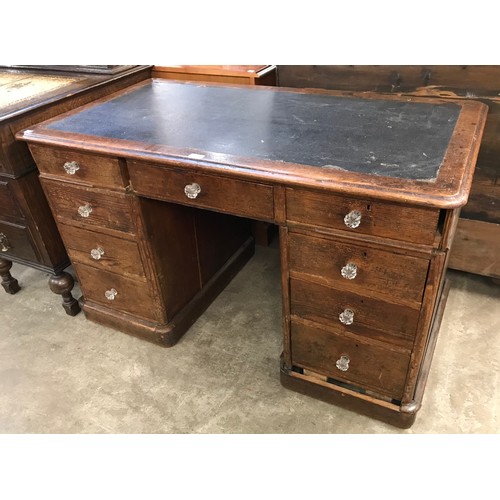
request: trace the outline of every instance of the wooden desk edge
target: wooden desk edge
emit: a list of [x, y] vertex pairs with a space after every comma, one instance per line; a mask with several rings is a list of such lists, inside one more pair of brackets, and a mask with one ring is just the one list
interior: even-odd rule
[[[48, 124], [76, 113], [71, 111], [16, 134], [18, 140], [50, 146], [84, 150], [96, 153], [155, 163], [172, 167], [177, 167], [253, 181], [322, 190], [329, 190], [357, 197], [367, 197], [395, 202], [450, 209], [464, 206], [467, 201], [488, 109], [486, 105], [477, 101], [455, 100], [462, 109], [457, 124], [459, 134], [454, 133], [435, 182], [419, 181], [341, 171], [327, 172], [316, 167], [287, 163], [236, 157], [198, 150], [174, 148], [159, 145], [70, 133], [45, 128]], [[322, 89], [314, 89], [314, 93], [340, 96], [401, 101], [401, 97], [362, 92], [327, 91]], [[154, 82], [168, 85], [170, 81], [149, 79], [82, 107], [78, 111], [86, 109]], [[294, 89], [270, 87], [248, 87], [249, 91], [260, 91], [266, 89], [281, 92], [306, 93], [304, 89]], [[446, 99], [426, 98], [406, 98], [410, 102], [448, 103]], [[188, 157], [194, 153], [204, 154], [204, 160], [194, 160]], [[467, 144], [463, 144], [462, 134], [466, 134]], [[194, 85], [188, 82], [176, 82], [186, 85]], [[222, 85], [203, 82], [203, 85]], [[445, 179], [443, 175], [449, 175], [450, 179]], [[467, 134], [473, 126], [473, 132]], [[224, 84], [230, 87], [240, 87]]]
[[[274, 65], [248, 65], [247, 67], [256, 68], [251, 71], [239, 69], [228, 69], [222, 66], [214, 65], [199, 65], [201, 66], [191, 65], [165, 66], [158, 66], [154, 65], [152, 69], [153, 74], [158, 73], [170, 73], [191, 74], [217, 76], [224, 76], [252, 78], [260, 78], [277, 67]], [[241, 68], [245, 65], [240, 66], [234, 66], [231, 68]]]

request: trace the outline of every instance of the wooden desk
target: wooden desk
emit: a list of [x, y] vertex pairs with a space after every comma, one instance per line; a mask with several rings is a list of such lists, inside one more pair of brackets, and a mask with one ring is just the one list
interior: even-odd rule
[[15, 69], [0, 68], [0, 274], [6, 293], [16, 294], [20, 289], [18, 282], [10, 273], [13, 261], [51, 273], [49, 284], [52, 291], [62, 295], [64, 308], [69, 315], [77, 314], [80, 309], [78, 303], [72, 296], [73, 278], [63, 271], [69, 264], [69, 260], [38, 179], [38, 171], [25, 143], [14, 140], [15, 133], [24, 128], [143, 80], [150, 76], [150, 67], [130, 66], [118, 73], [111, 75], [88, 74], [79, 72], [57, 71], [43, 68]]
[[[466, 202], [486, 115], [486, 106], [476, 102], [447, 103], [435, 100], [278, 89], [190, 84], [151, 80], [18, 134], [28, 144], [41, 172], [42, 183], [83, 290], [83, 309], [90, 319], [171, 347], [252, 254], [253, 242], [249, 237], [248, 218], [279, 224], [283, 299], [283, 348], [280, 377], [284, 386], [358, 410], [403, 427], [411, 425], [420, 405], [446, 297], [444, 271], [460, 207]], [[63, 169], [68, 161], [79, 167], [70, 177]]]

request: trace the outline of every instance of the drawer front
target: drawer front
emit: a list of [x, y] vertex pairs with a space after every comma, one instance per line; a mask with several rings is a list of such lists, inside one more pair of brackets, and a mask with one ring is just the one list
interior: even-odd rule
[[151, 286], [149, 283], [129, 278], [81, 264], [74, 263], [74, 267], [79, 280], [84, 297], [89, 300], [96, 302], [115, 310], [121, 311], [150, 320], [158, 320], [158, 311], [154, 304], [151, 291]]
[[[273, 190], [272, 186], [189, 172], [170, 169], [145, 163], [133, 162], [128, 162], [131, 181], [134, 191], [144, 196], [232, 214], [270, 221], [274, 219], [274, 211]], [[189, 194], [194, 198], [189, 198], [184, 189], [193, 191]]]
[[43, 174], [48, 174], [57, 176], [64, 180], [80, 183], [86, 183], [91, 185], [115, 188], [124, 188], [127, 184], [122, 175], [118, 159], [115, 158], [82, 153], [63, 149], [55, 149], [34, 145], [30, 145], [30, 149], [40, 172]]
[[76, 262], [88, 265], [98, 269], [116, 273], [127, 276], [135, 276], [145, 279], [145, 274], [142, 262], [136, 242], [122, 239], [94, 231], [90, 231], [64, 224], [59, 224], [59, 229], [72, 262]]
[[323, 193], [288, 188], [286, 192], [287, 216], [288, 221], [327, 227], [348, 232], [370, 235], [422, 244], [432, 245], [435, 237], [439, 215], [439, 210], [422, 207], [409, 207], [377, 201], [366, 201]]
[[2, 217], [8, 217], [23, 218], [23, 214], [18, 206], [13, 193], [10, 187], [9, 182], [10, 181], [0, 180], [0, 213]]
[[429, 264], [429, 260], [408, 256], [400, 255], [385, 251], [357, 245], [338, 242], [323, 238], [313, 237], [289, 232], [289, 263], [291, 271], [295, 271], [333, 282], [338, 286], [362, 293], [367, 289], [394, 296], [407, 301], [421, 302], [423, 294]]
[[[416, 332], [420, 310], [388, 302], [351, 292], [336, 290], [320, 284], [294, 279], [290, 279], [290, 287], [291, 313], [306, 319], [338, 328], [344, 325], [348, 331], [361, 335], [366, 335], [367, 330], [375, 329], [381, 332], [387, 332], [389, 342], [392, 335], [404, 339], [413, 339]], [[352, 323], [347, 320], [349, 313], [344, 311], [352, 311]]]
[[37, 257], [34, 250], [34, 246], [27, 228], [23, 226], [11, 224], [1, 221], [0, 222], [0, 258], [3, 257], [7, 258], [10, 256], [30, 261], [39, 262]]
[[82, 187], [78, 187], [42, 178], [42, 184], [49, 200], [53, 213], [60, 222], [78, 222], [93, 227], [104, 227], [126, 233], [134, 233], [133, 225], [129, 210], [127, 195], [111, 192]]
[[362, 388], [371, 390], [381, 395], [400, 400], [403, 394], [410, 357], [409, 353], [395, 351], [353, 340], [344, 338], [327, 330], [304, 325], [298, 322], [293, 322], [291, 326], [291, 341], [292, 363], [297, 366], [308, 369], [336, 380], [342, 381]]

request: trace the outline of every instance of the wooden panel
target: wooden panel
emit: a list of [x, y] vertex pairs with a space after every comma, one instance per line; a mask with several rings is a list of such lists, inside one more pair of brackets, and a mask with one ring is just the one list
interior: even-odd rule
[[[109, 308], [125, 312], [147, 319], [158, 319], [158, 312], [153, 301], [151, 287], [149, 283], [140, 280], [127, 278], [116, 274], [86, 266], [78, 263], [74, 263], [74, 267], [80, 283], [82, 290], [85, 299], [97, 302]], [[108, 300], [105, 295], [105, 292], [112, 289], [116, 289], [117, 294], [114, 300]]]
[[421, 88], [434, 89], [441, 92], [440, 96], [458, 95], [464, 97], [473, 92], [477, 95], [497, 95], [500, 84], [500, 66], [486, 65], [468, 66], [458, 65], [452, 66], [436, 65], [292, 65], [278, 65], [278, 80], [280, 86], [307, 88], [318, 88], [348, 90], [360, 90], [380, 92], [403, 92]]
[[216, 273], [251, 236], [250, 226], [250, 222], [246, 219], [204, 210], [194, 210], [198, 256], [200, 268], [200, 274], [202, 286]]
[[[435, 237], [439, 214], [439, 210], [430, 208], [418, 207], [411, 207], [377, 201], [343, 197], [329, 194], [288, 188], [286, 191], [287, 217], [289, 221], [328, 227], [349, 232], [366, 234], [399, 240], [431, 245]], [[358, 227], [353, 229], [346, 226], [343, 218], [352, 211], [359, 211], [361, 215], [361, 221]]]
[[[64, 224], [59, 224], [59, 230], [65, 242], [68, 253], [72, 261], [88, 265], [100, 270], [104, 270], [131, 277], [145, 277], [144, 269], [142, 264], [137, 245], [134, 241], [126, 240], [118, 238], [95, 231], [90, 231]], [[101, 249], [103, 253], [99, 253], [100, 257], [97, 261], [90, 255], [93, 249]]]
[[[43, 173], [59, 177], [63, 180], [85, 184], [115, 188], [124, 188], [127, 183], [122, 176], [118, 159], [110, 157], [81, 153], [70, 150], [49, 148], [35, 145], [31, 145], [30, 150], [35, 160], [39, 170]], [[67, 162], [76, 162], [78, 165], [78, 169], [74, 174], [70, 174], [65, 171], [64, 166]]]
[[[334, 286], [364, 293], [364, 290], [374, 290], [383, 294], [388, 294], [399, 299], [420, 302], [422, 298], [429, 262], [424, 259], [396, 254], [386, 251], [373, 249], [365, 245], [361, 246], [338, 242], [333, 240], [308, 236], [290, 232], [289, 236], [290, 246], [290, 270], [307, 274], [327, 282], [333, 282]], [[341, 270], [348, 262], [357, 265], [357, 273], [355, 279], [347, 280], [341, 276]]]
[[9, 183], [7, 180], [0, 179], [0, 217], [9, 217], [22, 218], [23, 215], [18, 206], [14, 198], [14, 194], [10, 188]]
[[461, 211], [461, 217], [468, 219], [477, 219], [485, 222], [500, 223], [500, 183], [495, 185], [486, 185], [477, 183], [479, 184], [473, 184], [468, 203]]
[[8, 258], [11, 256], [27, 260], [38, 260], [33, 248], [33, 243], [26, 227], [20, 225], [8, 224], [10, 223], [0, 221], [0, 234], [3, 235], [2, 240], [4, 245], [8, 246], [8, 250], [0, 253], [0, 257]]
[[[218, 177], [191, 172], [170, 169], [152, 164], [135, 162], [128, 162], [132, 186], [135, 192], [144, 196], [222, 212], [258, 219], [273, 220], [274, 216], [273, 188], [268, 185], [246, 182], [223, 177]], [[196, 183], [200, 186], [201, 190], [197, 197], [191, 200], [186, 195], [184, 191], [186, 185]]]
[[395, 336], [409, 339], [413, 337], [416, 331], [419, 317], [419, 310], [371, 297], [367, 294], [363, 295], [343, 290], [336, 290], [319, 284], [292, 278], [290, 284], [291, 313], [309, 320], [329, 325], [337, 326], [341, 324], [339, 316], [346, 308], [354, 311], [354, 321], [349, 327], [349, 331], [362, 335], [366, 334], [367, 329], [374, 329]]
[[495, 224], [479, 221], [464, 219], [460, 219], [457, 228], [451, 250], [448, 265], [450, 268], [493, 277], [500, 278], [500, 224]]
[[[62, 183], [42, 178], [42, 183], [56, 218], [62, 222], [78, 222], [90, 227], [96, 226], [108, 228], [127, 233], [134, 233], [134, 226], [130, 216], [127, 195], [74, 186], [67, 183]], [[89, 204], [92, 210], [88, 217], [83, 217], [79, 214], [78, 209]]]
[[[409, 360], [409, 354], [385, 349], [381, 347], [347, 339], [326, 330], [305, 325], [294, 321], [291, 328], [292, 342], [292, 360], [293, 364], [350, 384], [372, 390], [380, 394], [396, 399], [400, 399], [403, 392]], [[347, 371], [342, 371], [336, 367], [336, 363], [342, 356], [346, 356], [350, 359]]]
[[149, 247], [152, 258], [145, 264], [152, 267], [152, 272], [156, 273], [167, 317], [169, 321], [200, 291], [201, 285], [195, 224], [195, 211], [187, 207], [145, 198], [138, 198], [141, 215], [144, 225], [142, 230], [147, 237], [146, 241], [139, 243]]

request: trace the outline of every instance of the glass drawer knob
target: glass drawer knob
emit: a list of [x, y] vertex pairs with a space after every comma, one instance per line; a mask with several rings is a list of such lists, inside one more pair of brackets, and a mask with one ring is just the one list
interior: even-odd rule
[[92, 249], [90, 253], [92, 258], [95, 260], [100, 260], [101, 258], [104, 254], [105, 253], [102, 247], [99, 247]]
[[347, 371], [349, 368], [350, 359], [348, 356], [344, 355], [342, 355], [336, 362], [336, 367], [341, 371]]
[[87, 203], [84, 205], [79, 207], [78, 210], [78, 214], [82, 217], [86, 218], [89, 217], [92, 212], [92, 206], [88, 203]]
[[66, 162], [63, 166], [64, 169], [66, 173], [70, 175], [74, 175], [80, 168], [79, 164], [75, 161], [71, 161], [73, 162]]
[[354, 317], [354, 313], [351, 309], [346, 309], [339, 315], [339, 319], [342, 324], [346, 325], [350, 325], [353, 323]]
[[7, 252], [11, 247], [6, 235], [2, 233], [0, 233], [0, 241], [1, 251], [3, 252]]
[[342, 266], [341, 273], [342, 277], [346, 279], [351, 280], [355, 278], [357, 274], [357, 268], [356, 264], [352, 263], [347, 263], [343, 268]]
[[200, 185], [196, 183], [192, 183], [185, 186], [184, 191], [185, 195], [190, 199], [194, 199], [198, 196], [201, 191], [201, 187]]
[[361, 223], [362, 215], [359, 211], [355, 210], [350, 212], [344, 217], [344, 222], [346, 226], [353, 229], [358, 227]]
[[110, 301], [113, 301], [117, 295], [118, 293], [115, 288], [110, 288], [112, 289], [106, 291], [105, 294], [106, 299]]

